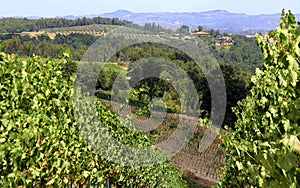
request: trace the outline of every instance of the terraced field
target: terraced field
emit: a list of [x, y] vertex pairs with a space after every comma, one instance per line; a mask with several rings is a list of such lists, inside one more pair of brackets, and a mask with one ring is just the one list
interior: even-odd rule
[[104, 33], [108, 32], [120, 26], [107, 25], [95, 24], [91, 25], [81, 26], [68, 27], [62, 28], [53, 28], [44, 30], [45, 32], [49, 32], [53, 33], [60, 34], [68, 35], [74, 33], [88, 34], [93, 35], [100, 36]]
[[49, 29], [41, 30], [37, 32], [23, 32], [20, 34], [34, 36], [45, 34], [47, 35], [52, 39], [54, 39], [56, 35], [60, 34], [61, 35], [79, 34], [87, 34], [97, 36], [102, 36], [106, 33], [116, 28], [120, 27], [121, 26], [107, 25], [93, 24], [95, 25], [77, 26], [71, 27], [57, 28], [53, 28]]
[[[217, 137], [214, 139], [211, 145], [209, 144], [207, 149], [203, 152], [199, 152], [199, 145], [201, 142], [205, 132], [207, 128], [197, 125], [193, 132], [191, 138], [184, 147], [171, 158], [171, 162], [175, 164], [186, 174], [190, 175], [195, 176], [198, 180], [202, 184], [206, 186], [210, 186], [216, 183], [220, 175], [218, 169], [224, 165], [224, 159], [225, 153], [217, 145], [222, 141]], [[167, 113], [165, 118], [164, 118], [163, 122], [160, 122], [160, 116], [164, 116], [159, 112], [151, 112], [158, 118], [152, 118], [151, 122], [147, 121], [147, 125], [159, 125], [146, 133], [150, 136], [157, 136], [159, 137], [156, 143], [158, 144], [169, 138], [170, 136], [179, 137], [178, 135], [173, 135], [177, 129], [181, 127], [177, 127], [179, 122], [179, 115], [175, 114]], [[180, 117], [183, 119], [185, 125], [191, 124], [193, 123], [194, 125], [198, 123], [198, 119], [184, 115]], [[144, 128], [145, 124], [140, 121], [140, 125], [133, 121], [134, 127], [141, 130], [142, 126]], [[177, 147], [175, 142], [169, 145], [175, 144], [171, 147]], [[113, 103], [110, 101], [105, 101], [105, 103]], [[140, 117], [140, 119], [147, 119], [144, 117]], [[184, 140], [179, 140], [180, 142], [184, 142]]]
[[[195, 176], [201, 180], [201, 182], [209, 186], [210, 186], [217, 182], [220, 175], [218, 169], [224, 165], [224, 157], [225, 153], [218, 146], [220, 139], [216, 137], [212, 143], [204, 152], [199, 152], [199, 144], [201, 143], [205, 130], [207, 129], [198, 125], [195, 129], [191, 140], [177, 153], [171, 159], [171, 161], [184, 171], [190, 172]], [[179, 116], [175, 114], [167, 114], [166, 120], [157, 128], [157, 131], [160, 136], [157, 142], [160, 142], [166, 139], [173, 134], [176, 128], [171, 128], [179, 121]], [[184, 117], [183, 115], [184, 120], [192, 123], [197, 123], [199, 119], [192, 119], [188, 116]]]

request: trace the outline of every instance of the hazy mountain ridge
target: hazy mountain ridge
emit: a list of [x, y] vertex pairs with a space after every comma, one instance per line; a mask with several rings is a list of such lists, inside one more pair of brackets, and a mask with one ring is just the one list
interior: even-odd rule
[[[282, 14], [269, 14], [253, 15], [249, 15], [242, 13], [231, 13], [225, 10], [217, 10], [202, 12], [191, 12], [173, 13], [169, 12], [149, 13], [136, 13], [125, 10], [119, 10], [114, 12], [101, 14], [99, 16], [111, 18], [117, 18], [126, 20], [131, 21], [138, 24], [143, 24], [147, 22], [155, 22], [165, 26], [173, 28], [178, 27], [182, 25], [187, 25], [195, 29], [198, 25], [202, 25], [206, 29], [212, 29], [231, 32], [236, 33], [256, 31], [268, 31], [275, 28], [278, 24], [278, 21], [281, 15]], [[296, 18], [300, 18], [300, 14], [295, 14]]]

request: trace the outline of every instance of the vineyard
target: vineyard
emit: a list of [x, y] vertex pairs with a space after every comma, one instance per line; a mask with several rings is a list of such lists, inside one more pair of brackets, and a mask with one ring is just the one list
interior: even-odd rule
[[[237, 118], [231, 127], [227, 125], [215, 136], [206, 120], [209, 115], [206, 110], [201, 109], [202, 118], [189, 116], [183, 111], [180, 115], [176, 110], [169, 113], [163, 113], [161, 104], [155, 105], [149, 115], [149, 105], [159, 94], [147, 98], [143, 101], [133, 100], [129, 107], [132, 116], [120, 116], [123, 106], [118, 101], [123, 93], [114, 94], [111, 88], [115, 76], [124, 69], [129, 69], [131, 64], [120, 57], [120, 62], [108, 63], [106, 68], [102, 68], [102, 75], [97, 77], [96, 88], [94, 83], [98, 65], [92, 61], [81, 62], [82, 70], [78, 68], [69, 50], [64, 51], [56, 58], [49, 58], [33, 55], [19, 58], [19, 55], [0, 52], [0, 187], [86, 187], [117, 188], [123, 187], [138, 188], [160, 187], [167, 188], [186, 188], [191, 184], [187, 179], [191, 177], [200, 182], [206, 187], [214, 185], [218, 187], [300, 187], [300, 143], [299, 139], [300, 109], [300, 26], [292, 13], [283, 11], [279, 26], [264, 36], [257, 35], [258, 45], [263, 52], [264, 60], [262, 70], [258, 69], [252, 79], [252, 88], [248, 93], [246, 98], [238, 102], [238, 107], [232, 108]], [[124, 26], [102, 25], [89, 25], [55, 28], [45, 28], [39, 25], [40, 30], [36, 32], [32, 30], [22, 33], [24, 38], [39, 40], [38, 36], [48, 35], [53, 41], [73, 34], [103, 36], [108, 32]], [[166, 35], [149, 35], [144, 31], [137, 30], [135, 34], [125, 34], [120, 30], [113, 33], [113, 37], [124, 36], [134, 42], [149, 40], [159, 43]], [[234, 79], [227, 83], [228, 100], [232, 95], [242, 95], [230, 84], [241, 80]], [[144, 87], [129, 89], [124, 87], [122, 91], [132, 91], [132, 96], [137, 96], [139, 91], [148, 92]], [[4, 44], [0, 43], [0, 49], [19, 43], [16, 36]], [[173, 155], [165, 160], [160, 161], [164, 152], [171, 148], [176, 150]], [[105, 50], [108, 54], [112, 53], [112, 46], [105, 46], [100, 50]], [[182, 134], [188, 132], [194, 124], [192, 134], [187, 136]], [[25, 41], [26, 45], [39, 46], [31, 41]], [[228, 82], [230, 71], [223, 75]], [[178, 52], [176, 58], [187, 58]], [[130, 83], [124, 82], [117, 82], [122, 86]], [[129, 80], [132, 78], [127, 75], [121, 75]], [[142, 52], [141, 46], [134, 46]], [[197, 71], [187, 66], [187, 70]], [[75, 43], [71, 37], [69, 43]], [[82, 53], [87, 50], [82, 47]], [[136, 59], [142, 58], [142, 53]], [[239, 74], [232, 69], [233, 74]], [[205, 151], [201, 150], [207, 144]], [[50, 43], [42, 42], [46, 46]], [[202, 97], [204, 101], [209, 97]], [[11, 47], [11, 51], [17, 51]], [[135, 28], [125, 28], [131, 30]]]
[[[152, 114], [157, 118], [152, 118], [151, 122], [147, 121], [148, 126], [155, 125], [160, 125], [154, 129], [147, 132], [148, 137], [156, 137], [156, 144], [158, 144], [169, 138], [171, 135], [177, 138], [181, 135], [174, 135], [176, 128], [177, 130], [180, 116], [185, 125], [194, 124], [198, 124], [195, 129], [191, 140], [189, 140], [183, 148], [171, 158], [171, 162], [185, 172], [189, 173], [196, 177], [205, 185], [210, 186], [216, 183], [221, 174], [220, 175], [219, 169], [225, 165], [224, 159], [225, 155], [224, 151], [219, 147], [221, 141], [217, 136], [211, 145], [203, 152], [198, 152], [199, 145], [202, 139], [207, 128], [200, 125], [197, 118], [177, 114], [167, 113], [165, 118], [162, 113], [157, 111], [152, 111]], [[136, 124], [134, 119], [133, 124], [135, 128], [140, 129], [143, 125]], [[103, 100], [105, 104], [113, 104], [112, 106], [117, 105], [111, 101], [110, 102]], [[147, 118], [139, 115], [138, 120], [146, 120]], [[132, 111], [136, 111], [135, 107], [131, 107]], [[164, 117], [162, 124], [159, 120]], [[184, 140], [180, 140], [181, 143]]]
[[[197, 118], [177, 114], [169, 113], [165, 114], [156, 110], [151, 112], [155, 118], [151, 118], [150, 122], [147, 121], [147, 126], [156, 125], [160, 125], [157, 127], [145, 133], [151, 138], [155, 138], [155, 143], [158, 144], [169, 138], [171, 135], [177, 138], [181, 135], [173, 135], [178, 128], [179, 118], [181, 117], [185, 125], [194, 124], [198, 124], [195, 129], [191, 140], [188, 141], [185, 146], [178, 151], [171, 159], [171, 163], [175, 164], [179, 168], [186, 174], [189, 176], [196, 177], [201, 184], [205, 186], [211, 186], [217, 183], [218, 179], [221, 175], [219, 169], [225, 165], [224, 159], [225, 155], [224, 150], [219, 147], [219, 145], [221, 142], [220, 138], [216, 137], [211, 145], [203, 152], [198, 152], [199, 145], [202, 139], [207, 128], [200, 125]], [[136, 129], [140, 130], [144, 125], [143, 121], [147, 120], [148, 118], [142, 115], [137, 117], [137, 119], [133, 119], [133, 125]], [[101, 99], [102, 102], [112, 110], [116, 110], [115, 107], [121, 104], [118, 103]], [[130, 108], [132, 112], [137, 111], [137, 107], [131, 106]], [[160, 122], [162, 118], [163, 118], [163, 122]], [[175, 146], [176, 148], [176, 142], [174, 142]], [[181, 143], [184, 140], [180, 140]]]
[[44, 34], [48, 35], [51, 39], [54, 39], [56, 35], [65, 35], [65, 36], [73, 34], [84, 34], [91, 35], [99, 37], [104, 35], [106, 33], [116, 28], [120, 27], [121, 26], [108, 25], [92, 24], [94, 25], [81, 26], [65, 27], [61, 28], [57, 28], [45, 29], [35, 32], [23, 32], [20, 34], [25, 35], [36, 36]]
[[[41, 58], [37, 56], [21, 61], [14, 55], [8, 55], [0, 52], [0, 87], [2, 91], [0, 95], [0, 114], [1, 118], [0, 125], [1, 129], [0, 136], [1, 149], [0, 154], [0, 187], [43, 187], [47, 186], [56, 187], [80, 186], [117, 187], [180, 187], [187, 187], [178, 169], [167, 161], [160, 164], [142, 167], [136, 166], [124, 166], [112, 162], [98, 154], [92, 147], [87, 144], [79, 132], [80, 127], [74, 117], [75, 112], [72, 103], [73, 81], [63, 76], [64, 66], [70, 59], [70, 55], [65, 53], [63, 58], [59, 60]], [[106, 130], [111, 132], [115, 139], [122, 138], [123, 142], [133, 145], [148, 146], [154, 143], [141, 132], [134, 130], [124, 124], [99, 101], [95, 99], [95, 105], [100, 116], [100, 120], [103, 124]], [[114, 157], [122, 154], [116, 153]]]
[[[210, 186], [216, 183], [220, 175], [219, 168], [224, 165], [224, 151], [219, 148], [220, 141], [219, 137], [215, 139], [212, 145], [209, 146], [205, 151], [200, 153], [198, 150], [200, 142], [204, 135], [206, 128], [201, 126], [200, 127], [199, 123], [194, 132], [192, 139], [177, 153], [171, 158], [171, 162], [175, 164], [182, 170], [187, 172], [191, 172], [195, 176], [201, 180], [201, 182], [205, 183]], [[163, 123], [153, 132], [159, 135], [159, 140], [158, 138], [157, 143], [161, 142], [169, 137], [173, 134], [177, 127], [178, 121], [179, 116], [175, 114], [167, 114], [167, 116]], [[190, 117], [183, 117], [183, 121], [187, 124], [192, 122], [194, 124], [198, 122], [198, 119], [190, 119]]]

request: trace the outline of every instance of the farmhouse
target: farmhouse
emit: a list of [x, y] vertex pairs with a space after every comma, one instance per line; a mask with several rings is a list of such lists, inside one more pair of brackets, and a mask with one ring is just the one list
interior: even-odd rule
[[215, 45], [228, 45], [232, 44], [232, 37], [226, 36], [218, 38], [216, 38], [214, 39]]

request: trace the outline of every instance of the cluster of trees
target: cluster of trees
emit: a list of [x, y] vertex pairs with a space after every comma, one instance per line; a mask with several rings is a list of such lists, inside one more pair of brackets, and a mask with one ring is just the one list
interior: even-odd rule
[[121, 20], [117, 18], [106, 18], [100, 17], [88, 18], [84, 17], [82, 18], [73, 19], [59, 18], [41, 18], [37, 19], [19, 18], [1, 18], [0, 21], [0, 33], [20, 33], [26, 31], [38, 31], [43, 29], [54, 28], [61, 28], [65, 27], [82, 26], [95, 24], [112, 25], [128, 25], [133, 23], [125, 20]]
[[55, 39], [50, 39], [48, 35], [42, 35], [34, 37], [31, 37], [27, 35], [13, 34], [15, 35], [1, 35], [0, 40], [2, 40], [2, 47], [3, 45], [2, 51], [10, 54], [14, 53], [18, 54], [22, 56], [29, 57], [33, 55], [33, 54], [38, 55], [44, 57], [50, 57], [55, 58], [60, 57], [63, 52], [67, 50], [71, 51], [73, 55], [73, 60], [79, 60], [86, 51], [88, 47], [96, 41], [97, 37], [92, 35], [75, 33], [68, 35], [62, 35], [60, 34], [56, 35]]
[[[209, 87], [205, 75], [199, 66], [186, 54], [178, 50], [159, 43], [145, 43], [141, 44], [137, 44], [123, 49], [113, 56], [108, 62], [116, 62], [121, 63], [126, 61], [130, 61], [128, 68], [127, 80], [122, 85], [128, 88], [133, 87], [137, 91], [142, 91], [137, 95], [132, 95], [130, 99], [131, 104], [140, 106], [143, 105], [148, 105], [151, 100], [155, 98], [161, 98], [165, 101], [168, 111], [173, 113], [180, 112], [181, 106], [180, 98], [171, 83], [165, 80], [157, 78], [151, 78], [143, 79], [143, 76], [150, 72], [154, 72], [161, 77], [168, 77], [168, 76], [165, 70], [168, 70], [165, 64], [156, 59], [150, 59], [148, 58], [157, 57], [162, 58], [178, 65], [183, 70], [186, 72], [193, 82], [198, 93], [199, 98], [194, 100], [199, 100], [202, 104], [200, 109], [206, 112], [203, 116], [209, 115], [211, 107], [211, 96]], [[250, 78], [252, 73], [246, 69], [243, 69], [232, 63], [222, 63], [221, 61], [220, 66], [223, 74], [227, 89], [227, 106], [224, 124], [232, 126], [236, 118], [236, 117], [231, 108], [236, 105], [237, 101], [243, 99], [247, 94], [250, 88]], [[110, 95], [119, 95], [112, 93], [112, 86], [114, 81], [121, 70], [109, 65], [106, 70], [101, 72], [101, 80], [97, 81], [96, 89], [100, 89], [102, 91], [97, 92], [98, 96], [108, 99]], [[178, 77], [178, 80], [171, 80], [174, 82], [185, 85], [186, 83], [184, 79]], [[180, 75], [180, 73], [172, 72], [173, 75]], [[139, 60], [144, 63], [134, 63]], [[142, 80], [136, 84], [136, 80]]]
[[260, 50], [256, 43], [256, 39], [252, 38], [248, 38], [243, 35], [235, 35], [232, 37], [233, 43], [234, 44], [229, 47], [225, 46], [220, 46], [210, 45], [210, 48], [212, 52], [219, 62], [224, 63], [228, 63], [228, 62], [239, 66], [244, 69], [246, 69], [252, 72], [254, 72], [256, 68], [258, 68], [262, 66], [263, 62], [263, 55]]
[[185, 25], [184, 25], [180, 27], [176, 30], [176, 34], [177, 33], [181, 35], [185, 35], [189, 34], [189, 29], [190, 31], [189, 26]]
[[151, 32], [151, 33], [158, 34], [161, 32], [173, 32], [170, 30], [166, 29], [158, 24], [154, 23], [146, 23], [142, 26], [138, 25], [134, 25], [135, 28], [140, 29]]

